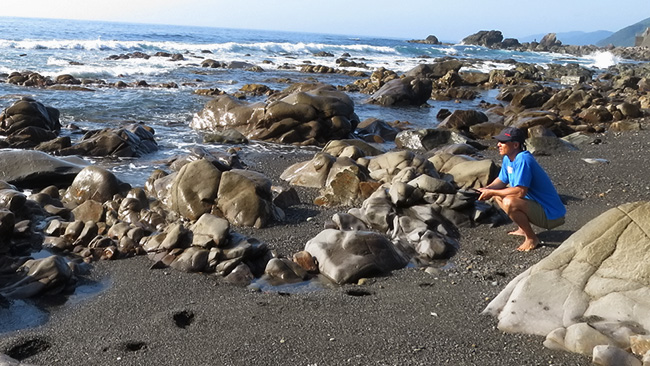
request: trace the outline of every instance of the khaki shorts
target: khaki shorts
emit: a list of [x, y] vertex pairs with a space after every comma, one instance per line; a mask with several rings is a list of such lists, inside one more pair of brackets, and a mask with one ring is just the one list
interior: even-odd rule
[[559, 226], [565, 223], [565, 217], [558, 218], [553, 220], [548, 220], [542, 206], [537, 202], [532, 200], [526, 199], [528, 203], [528, 211], [527, 215], [529, 219], [530, 223], [542, 228], [549, 230]]

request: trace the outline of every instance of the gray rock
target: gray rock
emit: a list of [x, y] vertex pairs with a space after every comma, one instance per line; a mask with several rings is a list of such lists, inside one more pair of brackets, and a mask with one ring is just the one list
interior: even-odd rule
[[360, 278], [401, 268], [407, 263], [401, 254], [397, 252], [393, 244], [384, 236], [376, 232], [358, 231], [340, 231], [333, 229], [326, 229], [307, 242], [305, 250], [317, 258], [320, 273], [336, 283], [341, 284], [355, 282]]
[[228, 237], [229, 229], [229, 223], [227, 220], [205, 212], [190, 228], [193, 233], [193, 238], [192, 245], [203, 247], [209, 249], [214, 246], [222, 246], [225, 244]]
[[579, 149], [577, 147], [566, 140], [555, 137], [547, 136], [539, 136], [537, 137], [533, 137], [526, 140], [526, 144], [530, 152], [534, 155], [552, 155], [565, 153], [571, 151], [575, 151]]
[[281, 217], [281, 210], [274, 205], [271, 189], [271, 182], [267, 177], [260, 173], [252, 171], [237, 169], [233, 169], [222, 174], [218, 192], [217, 205], [224, 215], [233, 225], [242, 226], [249, 226], [259, 228], [264, 227], [270, 222]]
[[88, 164], [79, 158], [56, 158], [42, 152], [29, 150], [24, 151], [10, 150], [0, 150], [0, 180], [23, 187], [30, 188], [42, 188], [54, 184], [62, 184], [69, 185], [80, 171]]
[[368, 103], [386, 106], [419, 106], [425, 103], [431, 97], [432, 87], [431, 81], [427, 79], [410, 77], [406, 77], [389, 81], [385, 84], [367, 100]]
[[599, 345], [595, 347], [594, 346], [592, 360], [593, 365], [604, 366], [642, 366], [642, 362], [626, 351], [618, 347], [610, 345]]

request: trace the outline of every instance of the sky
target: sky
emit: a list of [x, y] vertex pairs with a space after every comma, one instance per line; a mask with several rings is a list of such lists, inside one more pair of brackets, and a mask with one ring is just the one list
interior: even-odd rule
[[442, 41], [457, 41], [481, 30], [500, 30], [506, 38], [522, 38], [529, 35], [575, 31], [618, 30], [650, 17], [650, 6], [647, 0], [550, 0], [540, 1], [518, 0], [409, 0], [397, 1], [375, 0], [330, 0], [326, 1], [298, 0], [114, 0], [107, 1], [89, 0], [33, 0], [21, 1], [9, 0], [0, 5], [0, 16], [97, 20], [125, 22], [291, 31], [413, 39], [422, 39], [434, 34]]

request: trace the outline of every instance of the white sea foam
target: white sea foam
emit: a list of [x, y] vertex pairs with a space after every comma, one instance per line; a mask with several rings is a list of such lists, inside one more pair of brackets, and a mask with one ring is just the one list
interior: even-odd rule
[[617, 64], [621, 62], [621, 58], [615, 55], [609, 51], [597, 51], [592, 54], [585, 57], [594, 61], [590, 64], [586, 66], [593, 67], [597, 68], [604, 69]]
[[19, 41], [3, 39], [0, 43], [0, 48], [27, 49], [79, 50], [93, 50], [125, 52], [153, 50], [154, 51], [162, 50], [170, 52], [197, 52], [203, 50], [210, 50], [214, 52], [239, 52], [243, 50], [286, 53], [307, 54], [325, 50], [330, 51], [373, 53], [396, 53], [395, 48], [384, 46], [376, 46], [365, 44], [339, 45], [316, 43], [265, 42], [242, 43], [232, 42], [204, 44], [192, 43], [185, 43], [166, 41], [157, 42], [145, 41], [122, 41], [97, 39], [93, 40], [23, 40]]

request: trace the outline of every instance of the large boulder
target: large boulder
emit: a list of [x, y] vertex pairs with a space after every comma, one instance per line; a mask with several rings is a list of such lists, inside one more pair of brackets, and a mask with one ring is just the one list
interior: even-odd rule
[[625, 348], [629, 347], [629, 335], [647, 334], [650, 330], [650, 236], [650, 202], [636, 202], [622, 205], [607, 211], [591, 221], [570, 237], [557, 249], [547, 257], [522, 273], [509, 283], [498, 296], [491, 301], [483, 312], [498, 317], [498, 328], [507, 332], [517, 332], [547, 336], [545, 346], [589, 354], [596, 344], [614, 344]]
[[379, 233], [366, 231], [342, 231], [334, 229], [326, 229], [307, 242], [305, 250], [317, 259], [320, 273], [336, 283], [341, 284], [354, 282], [363, 277], [387, 272], [401, 268], [405, 265], [406, 261], [387, 237]]
[[471, 126], [482, 123], [487, 122], [488, 118], [486, 114], [482, 112], [473, 110], [455, 110], [452, 114], [445, 118], [437, 127], [442, 128], [457, 130], [468, 131]]
[[488, 185], [492, 180], [498, 176], [499, 168], [491, 159], [478, 159], [463, 155], [455, 155], [443, 152], [436, 154], [429, 159], [440, 173], [451, 176], [458, 187], [463, 189], [478, 188]]
[[462, 41], [463, 44], [470, 45], [478, 45], [487, 47], [491, 47], [497, 45], [503, 40], [503, 36], [501, 32], [496, 30], [486, 31], [483, 30], [469, 36], [465, 37]]
[[78, 158], [56, 158], [42, 152], [28, 150], [24, 151], [12, 150], [0, 150], [0, 180], [26, 188], [42, 188], [52, 185], [69, 185], [77, 175], [88, 163]]
[[23, 97], [23, 98], [4, 110], [0, 115], [0, 134], [9, 135], [26, 127], [35, 127], [49, 131], [59, 131], [61, 127], [59, 120], [59, 111], [54, 108], [45, 106], [41, 103], [29, 97]]
[[358, 118], [354, 112], [354, 103], [346, 94], [327, 84], [295, 84], [285, 90], [273, 95], [266, 104], [261, 103], [249, 104], [226, 95], [218, 97], [207, 103], [204, 109], [194, 116], [190, 126], [195, 129], [214, 130], [225, 128], [234, 128], [250, 139], [302, 145], [321, 145], [330, 140], [346, 138], [353, 132], [359, 122]]
[[419, 106], [425, 103], [431, 97], [432, 87], [431, 81], [427, 79], [407, 76], [403, 78], [391, 80], [385, 84], [375, 93], [368, 99], [368, 103], [386, 106]]
[[267, 177], [260, 173], [252, 171], [237, 169], [233, 169], [222, 174], [219, 186], [217, 203], [218, 207], [231, 224], [239, 226], [247, 226], [259, 228], [266, 226], [270, 222], [281, 217], [281, 210], [273, 204], [273, 198], [271, 190], [271, 181]]
[[428, 79], [437, 79], [441, 78], [446, 75], [451, 71], [452, 73], [456, 73], [460, 70], [464, 62], [454, 59], [440, 61], [432, 64], [421, 64], [416, 66], [405, 74], [406, 77], [410, 77]]
[[108, 128], [100, 130], [96, 130], [87, 132], [79, 143], [56, 152], [60, 155], [69, 155], [126, 157], [138, 157], [151, 152], [157, 151], [157, 144], [154, 138], [153, 130], [146, 128], [142, 125], [138, 124], [132, 124], [125, 127], [117, 129]]
[[169, 198], [164, 202], [167, 202], [171, 210], [177, 212], [182, 216], [191, 220], [195, 220], [205, 213], [210, 211], [215, 203], [222, 174], [212, 163], [205, 159], [201, 159], [190, 163], [183, 166], [173, 179], [169, 190], [167, 194]]
[[88, 200], [93, 200], [102, 203], [112, 199], [114, 195], [126, 190], [128, 191], [128, 185], [123, 183], [111, 172], [103, 168], [95, 166], [88, 166], [81, 170], [65, 193], [63, 201], [74, 207], [78, 206]]

